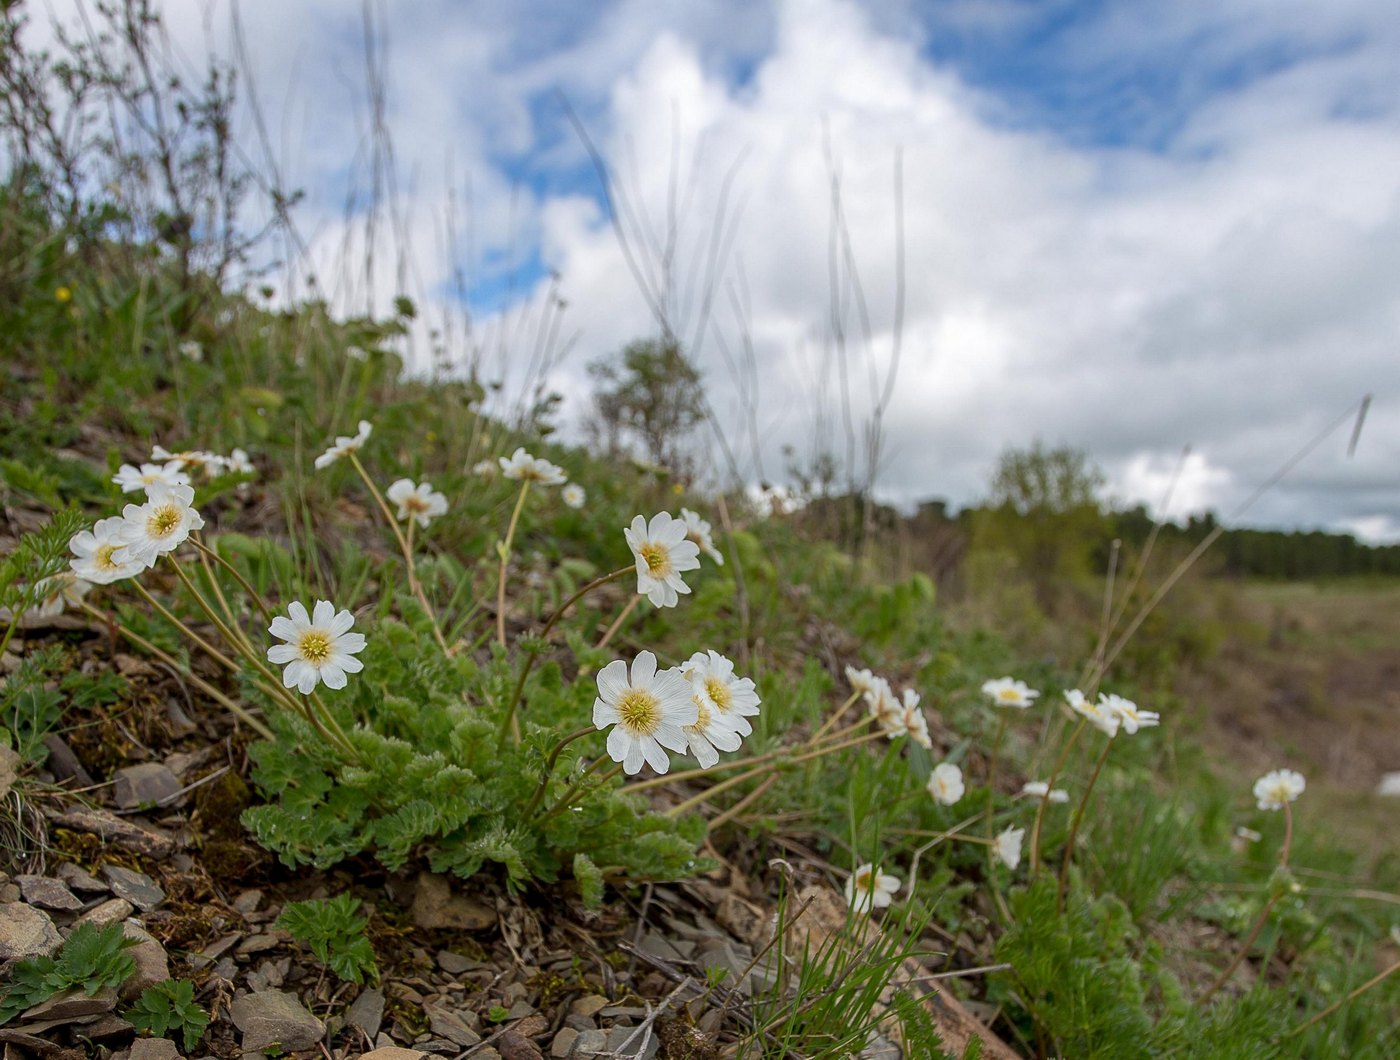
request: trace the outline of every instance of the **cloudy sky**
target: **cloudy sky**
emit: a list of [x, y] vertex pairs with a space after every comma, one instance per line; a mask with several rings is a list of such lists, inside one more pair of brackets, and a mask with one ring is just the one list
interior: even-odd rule
[[[782, 481], [785, 445], [805, 459], [819, 446], [864, 466], [866, 425], [884, 400], [879, 493], [895, 501], [979, 499], [999, 451], [1037, 439], [1086, 448], [1107, 471], [1116, 497], [1157, 503], [1185, 445], [1191, 447], [1171, 513], [1212, 507], [1228, 515], [1287, 458], [1367, 393], [1376, 395], [1354, 458], [1345, 455], [1351, 427], [1343, 427], [1240, 520], [1251, 524], [1344, 527], [1373, 539], [1400, 540], [1400, 18], [1394, 0], [886, 0], [460, 3], [448, 0], [371, 8], [395, 166], [396, 225], [380, 224], [375, 274], [360, 269], [373, 167], [365, 56], [365, 9], [359, 0], [244, 0], [238, 5], [250, 77], [266, 115], [270, 150], [287, 183], [307, 191], [298, 221], [310, 244], [308, 268], [348, 307], [414, 294], [460, 364], [470, 340], [487, 376], [519, 388], [549, 320], [550, 291], [564, 300], [550, 384], [566, 394], [565, 428], [587, 412], [586, 364], [669, 321], [705, 372], [710, 399], [743, 475]], [[166, 4], [171, 40], [180, 57], [234, 53], [229, 0]], [[566, 98], [606, 160], [641, 286], [618, 243], [595, 170], [565, 111]], [[68, 17], [69, 2], [30, 0], [34, 17]]]

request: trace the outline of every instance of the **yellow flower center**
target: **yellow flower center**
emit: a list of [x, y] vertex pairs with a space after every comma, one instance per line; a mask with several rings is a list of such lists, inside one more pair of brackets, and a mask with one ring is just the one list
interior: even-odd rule
[[653, 577], [663, 578], [670, 574], [672, 567], [669, 550], [658, 544], [648, 543], [640, 549], [641, 557], [646, 564], [649, 572]]
[[732, 706], [732, 694], [728, 685], [716, 677], [706, 677], [705, 684], [705, 690], [710, 699], [721, 713], [726, 713], [730, 711]]
[[617, 709], [622, 726], [631, 733], [639, 735], [650, 735], [658, 728], [661, 720], [661, 705], [657, 697], [647, 691], [639, 689], [629, 689], [618, 702]]
[[163, 538], [168, 536], [178, 528], [181, 522], [181, 511], [179, 507], [171, 502], [158, 507], [151, 512], [147, 520], [147, 533], [154, 538]]
[[857, 891], [864, 892], [873, 892], [874, 888], [874, 874], [873, 870], [861, 870], [856, 873], [855, 880], [855, 887]]
[[1006, 702], [1014, 702], [1019, 700], [1020, 694], [1016, 689], [1004, 688], [997, 692], [999, 700]]
[[105, 544], [99, 547], [94, 556], [94, 565], [100, 570], [115, 570], [122, 566], [113, 559], [113, 553], [123, 546], [115, 544]]
[[317, 629], [309, 629], [300, 634], [297, 644], [298, 653], [306, 661], [318, 665], [324, 662], [329, 658], [332, 648], [331, 637], [324, 631]]
[[698, 696], [693, 698], [699, 712], [695, 724], [684, 727], [685, 731], [697, 735], [702, 735], [711, 722], [713, 716], [706, 704]]
[[407, 510], [411, 512], [426, 512], [428, 509], [428, 503], [419, 495], [415, 493], [406, 496], [401, 502], [402, 506]]

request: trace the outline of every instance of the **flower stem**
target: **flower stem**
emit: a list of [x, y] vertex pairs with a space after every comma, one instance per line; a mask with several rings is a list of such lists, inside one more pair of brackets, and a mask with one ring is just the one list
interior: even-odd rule
[[847, 713], [860, 699], [863, 693], [857, 690], [823, 723], [813, 735], [809, 742], [815, 743]]
[[196, 536], [192, 536], [191, 541], [202, 553], [221, 565], [234, 577], [260, 611], [265, 621], [270, 624], [273, 617], [265, 602], [239, 570], [216, 550], [208, 547]]
[[[1272, 910], [1277, 903], [1279, 895], [1274, 894], [1267, 899], [1248, 934], [1230, 962], [1198, 1000], [1197, 1005], [1205, 1005], [1223, 985], [1227, 982], [1245, 958], [1265, 925]], [[1286, 802], [1282, 805], [1285, 816], [1285, 837], [1280, 856], [1280, 868], [1286, 869], [1291, 849], [1293, 826], [1290, 804]]]
[[600, 650], [606, 646], [621, 627], [625, 621], [640, 603], [642, 598], [639, 593], [630, 599], [621, 612], [604, 633], [595, 647]]
[[732, 806], [709, 821], [706, 832], [712, 832], [722, 825], [740, 814], [761, 797], [776, 783], [779, 778], [775, 773], [762, 781], [755, 789]]
[[1047, 782], [1046, 793], [1040, 798], [1033, 827], [1030, 857], [1030, 871], [1032, 875], [1038, 871], [1039, 865], [1040, 842], [1044, 817], [1049, 800], [1049, 795], [1060, 776], [1069, 754], [1087, 724], [1087, 719], [1081, 719], [1064, 746]]
[[520, 815], [522, 820], [528, 820], [544, 796], [559, 756], [563, 749], [569, 744], [599, 730], [592, 726], [585, 726], [561, 738], [551, 750], [546, 759], [542, 777], [530, 801]]
[[206, 640], [195, 633], [188, 625], [178, 618], [158, 601], [137, 581], [133, 580], [132, 584], [137, 593], [159, 614], [178, 629], [197, 646], [217, 662], [232, 673], [238, 673], [241, 668]]
[[129, 641], [174, 669], [212, 699], [219, 703], [264, 739], [274, 739], [274, 733], [262, 722], [253, 716], [240, 704], [201, 678], [162, 649], [119, 623], [113, 616], [104, 613], [84, 601], [78, 601], [79, 607], [93, 617], [108, 624]]
[[[555, 804], [546, 811], [540, 819], [542, 821], [550, 819], [567, 809], [576, 793], [581, 789], [586, 780], [610, 759], [600, 757], [569, 787]], [[622, 764], [617, 764], [611, 769], [599, 776], [596, 783], [584, 793], [589, 796], [622, 771]]]
[[508, 565], [513, 539], [529, 488], [530, 480], [524, 478], [509, 524], [505, 539], [499, 550], [500, 561], [497, 591], [497, 641], [503, 648], [506, 644], [505, 625], [505, 590]]
[[[988, 880], [994, 879], [996, 859], [996, 847], [993, 835], [994, 826], [995, 778], [997, 761], [1006, 728], [1006, 711], [1003, 707], [999, 712], [997, 727], [987, 765], [987, 794], [988, 804], [986, 824], [987, 832], [986, 838], [988, 865]], [[1009, 922], [1012, 918], [1005, 899], [999, 888], [992, 887], [992, 893], [996, 904], [1004, 922]]]
[[382, 513], [395, 537], [405, 561], [407, 578], [410, 589], [428, 617], [435, 638], [444, 653], [451, 653], [441, 630], [437, 617], [417, 577], [410, 544], [398, 526], [398, 522], [389, 508], [385, 499], [374, 483], [356, 454], [352, 451], [347, 455]]
[[[525, 659], [498, 732], [498, 742], [503, 746], [506, 733], [511, 732], [518, 744], [520, 737], [518, 708], [525, 684], [538, 656], [538, 650], [532, 647], [525, 650]], [[594, 579], [580, 588], [558, 607], [547, 621], [538, 636], [542, 642], [570, 607], [592, 590], [628, 573], [633, 568], [625, 567]]]
[[[1058, 884], [1057, 907], [1062, 913], [1068, 882], [1068, 872], [1077, 835], [1095, 784], [1105, 763], [1115, 741], [1114, 736], [1105, 740], [1105, 745], [1098, 758], [1072, 819], [1069, 833], [1063, 854]], [[1050, 790], [1047, 788], [1046, 799]]]
[[1299, 1035], [1366, 991], [1377, 985], [1396, 972], [1400, 970], [1400, 959], [1387, 968], [1353, 990], [1344, 997], [1335, 1002], [1285, 1034], [1285, 1039]]

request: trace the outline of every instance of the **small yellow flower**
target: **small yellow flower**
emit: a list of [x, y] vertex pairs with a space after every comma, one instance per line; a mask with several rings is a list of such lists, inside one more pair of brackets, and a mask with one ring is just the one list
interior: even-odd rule
[[70, 288], [66, 286], [59, 286], [55, 292], [55, 298], [58, 303], [67, 303], [71, 301], [72, 297], [72, 292]]
[[679, 482], [672, 485], [672, 490], [675, 495], [679, 495], [683, 494], [684, 490], [683, 486]]

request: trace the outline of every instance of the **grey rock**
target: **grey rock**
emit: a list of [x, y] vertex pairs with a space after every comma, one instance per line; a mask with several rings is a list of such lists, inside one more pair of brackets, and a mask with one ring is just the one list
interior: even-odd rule
[[0, 904], [0, 960], [5, 960], [50, 955], [60, 946], [62, 939], [49, 916], [41, 910], [18, 902]]
[[234, 899], [232, 906], [238, 912], [245, 915], [256, 911], [263, 900], [263, 892], [258, 889], [251, 889], [242, 892]]
[[157, 806], [176, 795], [182, 788], [181, 782], [172, 770], [162, 763], [149, 762], [120, 769], [113, 774], [114, 786], [114, 799], [119, 807], [126, 810]]
[[133, 914], [135, 907], [124, 898], [112, 898], [94, 907], [77, 919], [74, 924], [89, 923], [96, 927], [101, 928], [123, 920]]
[[114, 894], [129, 901], [141, 911], [151, 911], [165, 900], [165, 892], [147, 875], [116, 865], [104, 864], [101, 869], [103, 875], [107, 880]]
[[458, 975], [472, 968], [477, 962], [455, 952], [444, 950], [436, 953], [436, 961], [439, 967], [445, 972], [452, 975]]
[[576, 1041], [580, 1036], [578, 1031], [572, 1028], [564, 1027], [556, 1034], [551, 1044], [549, 1056], [555, 1060], [566, 1060], [571, 1056]]
[[147, 988], [171, 978], [167, 955], [161, 943], [136, 922], [130, 920], [123, 923], [122, 932], [126, 938], [135, 940], [137, 944], [126, 951], [135, 961], [135, 971], [121, 984], [120, 995], [123, 1000], [132, 1000]]
[[149, 826], [121, 818], [101, 809], [85, 807], [71, 807], [61, 812], [46, 810], [46, 817], [61, 827], [97, 835], [134, 852], [158, 859], [167, 857], [175, 850], [175, 841], [169, 834]]
[[56, 994], [27, 1010], [25, 1014], [26, 1022], [45, 1020], [64, 1021], [75, 1021], [102, 1016], [113, 1011], [117, 1000], [116, 992], [110, 988], [105, 988], [94, 995], [89, 996], [82, 987], [74, 987]]
[[428, 1053], [445, 1056], [454, 1056], [463, 1049], [459, 1044], [444, 1038], [431, 1038], [418, 1044]]
[[899, 1046], [883, 1036], [878, 1034], [874, 1034], [859, 1055], [860, 1060], [902, 1060], [903, 1054]]
[[347, 1024], [359, 1028], [370, 1040], [374, 1040], [380, 1029], [385, 1008], [385, 997], [383, 992], [376, 988], [370, 988], [362, 991], [348, 1009], [345, 1016]]
[[37, 875], [17, 875], [14, 880], [19, 886], [24, 901], [47, 909], [67, 911], [81, 909], [84, 903], [74, 895], [65, 883], [58, 879]]
[[461, 894], [454, 893], [447, 877], [424, 872], [419, 874], [411, 912], [415, 925], [424, 928], [449, 928], [463, 930], [480, 930], [494, 925], [498, 919], [494, 910]]
[[462, 1015], [447, 1005], [429, 1003], [424, 1010], [429, 1019], [429, 1023], [432, 1033], [464, 1047], [480, 1044], [481, 1038], [468, 1024]]
[[320, 1042], [324, 1034], [324, 1025], [309, 1012], [294, 995], [280, 991], [269, 990], [249, 994], [235, 1000], [230, 1008], [233, 1021], [242, 1034], [242, 1046], [245, 1051], [265, 1050], [275, 1045], [286, 1051], [310, 1049]]
[[67, 884], [70, 890], [79, 894], [92, 895], [105, 894], [109, 892], [109, 887], [105, 884], [80, 867], [70, 863], [65, 863], [57, 867], [56, 876]]
[[421, 1051], [394, 1046], [386, 1046], [372, 1050], [361, 1055], [361, 1060], [422, 1060], [427, 1054]]
[[656, 1034], [652, 1031], [620, 1026], [614, 1026], [608, 1032], [606, 1049], [617, 1057], [632, 1060], [651, 1060], [658, 1052], [660, 1043]]
[[591, 1029], [580, 1032], [575, 1042], [573, 1055], [580, 1058], [593, 1057], [607, 1050], [608, 1044], [608, 1033], [599, 1029]]
[[129, 1060], [180, 1060], [181, 1055], [174, 1042], [163, 1038], [146, 1038], [133, 1041], [129, 1054]]

